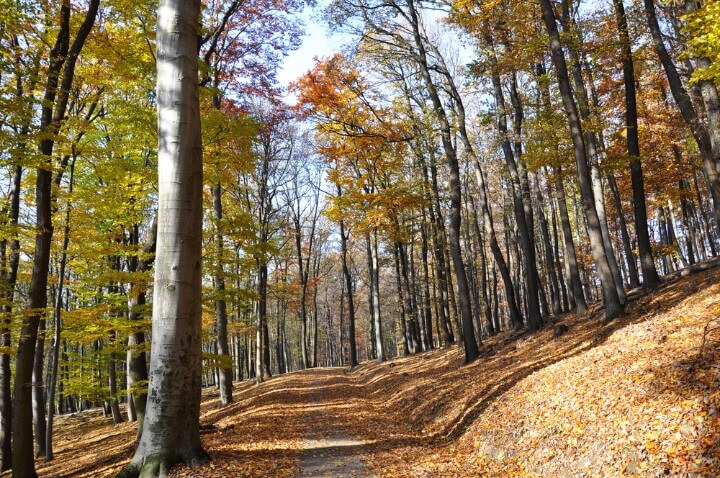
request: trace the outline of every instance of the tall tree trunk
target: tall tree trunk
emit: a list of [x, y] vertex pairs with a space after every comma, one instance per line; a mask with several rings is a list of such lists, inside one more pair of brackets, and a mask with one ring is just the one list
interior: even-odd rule
[[429, 182], [431, 191], [433, 204], [429, 207], [433, 245], [433, 249], [436, 265], [436, 274], [437, 278], [440, 303], [438, 305], [438, 316], [442, 329], [445, 348], [456, 341], [449, 325], [450, 319], [449, 295], [447, 275], [447, 270], [445, 258], [445, 231], [444, 220], [440, 206], [439, 195], [437, 180], [437, 172], [434, 155], [431, 154], [429, 167], [430, 171], [430, 181], [426, 176], [426, 182]]
[[380, 311], [379, 272], [378, 241], [377, 230], [373, 230], [368, 236], [370, 267], [369, 273], [371, 276], [370, 286], [371, 284], [372, 308], [372, 318], [374, 333], [374, 339], [376, 359], [379, 362], [384, 362], [386, 358], [384, 353], [383, 334]]
[[90, 0], [85, 17], [72, 42], [70, 42], [70, 21], [71, 11], [69, 3], [63, 2], [60, 8], [60, 26], [55, 44], [50, 54], [47, 82], [41, 110], [40, 128], [42, 139], [39, 148], [42, 163], [37, 172], [36, 187], [36, 232], [32, 275], [29, 294], [29, 309], [31, 313], [25, 318], [19, 340], [16, 361], [12, 424], [13, 456], [13, 475], [31, 478], [35, 476], [33, 449], [32, 388], [34, 358], [38, 335], [38, 329], [47, 304], [47, 287], [50, 253], [53, 232], [52, 215], [53, 153], [55, 142], [54, 138], [65, 116], [71, 87], [73, 83], [77, 59], [94, 24], [100, 0]]
[[[65, 223], [63, 231], [63, 237], [62, 246], [59, 264], [58, 279], [54, 317], [54, 330], [53, 343], [51, 355], [51, 372], [48, 387], [47, 412], [45, 439], [45, 460], [50, 462], [53, 458], [53, 425], [55, 410], [55, 396], [60, 355], [60, 343], [62, 327], [62, 319], [64, 284], [66, 272], [67, 258], [67, 251], [69, 243], [70, 229], [71, 207], [68, 203], [65, 215]], [[75, 158], [70, 165], [69, 188], [69, 193], [72, 194], [73, 188]]]
[[423, 273], [423, 301], [425, 326], [425, 349], [429, 350], [434, 348], [433, 334], [432, 329], [432, 312], [430, 290], [430, 277], [428, 255], [428, 244], [427, 223], [425, 219], [425, 211], [423, 208], [423, 221], [421, 227], [421, 239], [422, 241], [421, 250]]
[[149, 396], [154, 398], [149, 401], [138, 450], [120, 475], [124, 477], [166, 475], [173, 464], [180, 462], [196, 465], [209, 460], [200, 443], [199, 424], [202, 366], [201, 298], [202, 208], [203, 189], [202, 146], [199, 105], [197, 40], [201, 2], [197, 0], [160, 0], [157, 38], [159, 151], [158, 156], [159, 189], [158, 194], [158, 241], [156, 258]]
[[415, 353], [414, 346], [410, 340], [408, 328], [408, 324], [406, 310], [406, 299], [403, 289], [399, 260], [398, 243], [395, 243], [393, 250], [393, 256], [395, 268], [396, 282], [396, 291], [398, 299], [398, 309], [400, 320], [400, 331], [403, 348], [403, 355], [407, 356]]
[[[344, 221], [340, 220], [341, 250], [342, 272], [344, 277], [348, 307], [348, 331], [349, 353], [349, 364], [350, 368], [354, 368], [358, 363], [355, 332], [355, 315], [354, 296], [352, 278], [348, 265], [348, 258], [347, 258], [349, 234], [346, 230]], [[340, 186], [338, 186], [338, 198], [342, 193]]]
[[551, 53], [556, 69], [559, 86], [572, 138], [580, 189], [588, 225], [592, 253], [601, 283], [605, 312], [605, 320], [610, 321], [622, 313], [623, 308], [607, 257], [601, 230], [600, 220], [597, 213], [583, 135], [583, 131], [568, 74], [567, 65], [551, 1], [547, 0], [540, 0], [543, 17], [549, 36]]
[[633, 208], [635, 219], [635, 227], [644, 286], [653, 290], [659, 283], [659, 277], [656, 270], [651, 247], [647, 221], [647, 213], [642, 166], [640, 153], [637, 112], [636, 85], [633, 60], [626, 15], [623, 0], [613, 0], [616, 19], [618, 27], [623, 58], [623, 69], [625, 92], [626, 114], [626, 135], [627, 149], [630, 160], [630, 166], [633, 194]]
[[561, 171], [558, 167], [555, 180], [555, 188], [560, 216], [561, 227], [563, 235], [565, 264], [569, 283], [570, 283], [569, 291], [571, 303], [578, 314], [583, 314], [587, 309], [587, 305], [580, 276], [572, 233], [570, 220], [568, 215], [567, 206], [564, 188], [561, 177]]
[[222, 226], [223, 216], [222, 193], [222, 186], [218, 183], [213, 188], [213, 207], [216, 223], [215, 251], [216, 259], [214, 281], [217, 296], [215, 302], [218, 353], [221, 358], [222, 364], [218, 369], [221, 407], [232, 403], [232, 370], [229, 352], [227, 328], [228, 322], [226, 301], [224, 296], [225, 291], [224, 252]]
[[[120, 411], [118, 399], [118, 392], [117, 381], [115, 352], [109, 354], [107, 367], [109, 392], [110, 393], [109, 404], [114, 424], [120, 424], [123, 420], [122, 415]], [[116, 332], [112, 331], [110, 335], [113, 340], [116, 340]]]
[[634, 254], [628, 229], [622, 206], [622, 202], [614, 175], [609, 172], [606, 176], [618, 216], [618, 218], [625, 256], [628, 269], [629, 283], [632, 288], [640, 286], [640, 279], [637, 268], [636, 259]]
[[[6, 302], [3, 308], [2, 333], [0, 344], [4, 347], [11, 347], [11, 332], [13, 303], [18, 271], [20, 255], [20, 244], [17, 229], [20, 210], [20, 198], [23, 170], [21, 166], [15, 166], [12, 187], [9, 200], [10, 205], [8, 218], [13, 232], [9, 240], [3, 242], [3, 260], [7, 250], [7, 245], [9, 241], [9, 258], [4, 273], [4, 288], [2, 296]], [[5, 471], [11, 468], [12, 462], [11, 435], [12, 431], [12, 406], [10, 354], [4, 352], [0, 357], [0, 471]]]
[[408, 321], [408, 341], [411, 353], [417, 353], [421, 351], [421, 345], [419, 339], [417, 312], [416, 305], [413, 298], [415, 294], [413, 289], [410, 284], [410, 279], [408, 273], [408, 265], [407, 254], [404, 245], [398, 242], [396, 245], [398, 253], [399, 269], [401, 280], [401, 285], [404, 290], [404, 292]]
[[[148, 371], [146, 353], [144, 349], [145, 339], [145, 331], [137, 330], [129, 334], [128, 340], [127, 363], [127, 389], [132, 400], [138, 424], [137, 433], [139, 437], [142, 432], [142, 426], [145, 415], [147, 399], [147, 393], [144, 385], [148, 380]], [[131, 271], [138, 272], [148, 272], [154, 261], [157, 243], [157, 215], [156, 213], [147, 234], [142, 250], [142, 257], [135, 256], [131, 260]], [[137, 323], [142, 317], [142, 310], [146, 304], [147, 284], [143, 283], [139, 284], [135, 283], [130, 285], [128, 296], [128, 321]], [[139, 239], [139, 232], [136, 224], [133, 236], [135, 244]]]

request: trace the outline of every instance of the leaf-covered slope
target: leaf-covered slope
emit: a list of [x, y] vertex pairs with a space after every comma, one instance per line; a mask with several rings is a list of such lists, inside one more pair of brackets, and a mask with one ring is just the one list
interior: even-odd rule
[[[317, 369], [280, 376], [258, 387], [245, 383], [236, 387], [236, 404], [218, 410], [217, 392], [206, 390], [203, 410], [204, 442], [214, 462], [200, 470], [176, 469], [174, 473], [181, 476], [292, 476], [300, 471], [303, 449], [334, 432], [361, 444], [345, 450], [320, 450], [333, 460], [346, 454], [367, 463], [364, 470], [379, 476], [449, 477], [454, 476], [717, 476], [720, 471], [720, 329], [716, 330], [720, 295], [720, 268], [673, 281], [652, 294], [632, 299], [626, 315], [606, 326], [596, 316], [568, 317], [534, 335], [506, 333], [485, 342], [482, 359], [466, 367], [458, 349], [437, 351], [378, 364], [366, 362], [351, 372], [345, 369]], [[61, 418], [56, 462], [38, 467], [43, 476], [111, 476], [130, 456], [134, 434], [132, 425], [112, 426], [108, 419], [83, 415]], [[703, 355], [699, 355], [705, 325], [710, 324]]]

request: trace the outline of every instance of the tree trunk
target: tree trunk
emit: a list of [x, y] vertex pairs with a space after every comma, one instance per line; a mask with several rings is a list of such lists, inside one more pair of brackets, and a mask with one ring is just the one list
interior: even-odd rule
[[644, 185], [644, 178], [640, 156], [639, 136], [637, 114], [636, 82], [626, 15], [623, 0], [613, 0], [614, 9], [619, 32], [623, 61], [623, 69], [625, 92], [626, 114], [626, 135], [627, 149], [630, 160], [630, 166], [633, 194], [633, 208], [635, 219], [635, 227], [644, 286], [650, 289], [655, 288], [659, 283], [659, 278], [655, 266], [650, 240], [647, 221], [647, 212]]
[[[139, 437], [142, 431], [142, 425], [144, 420], [147, 400], [146, 383], [148, 379], [147, 358], [144, 350], [145, 332], [141, 330], [137, 330], [129, 335], [128, 340], [127, 363], [127, 390], [132, 398], [133, 406], [138, 424], [137, 432]], [[157, 243], [157, 214], [156, 214], [148, 232], [142, 249], [143, 253], [141, 258], [135, 257], [131, 258], [131, 270], [138, 272], [147, 272], [153, 264]], [[132, 283], [130, 287], [128, 298], [128, 319], [130, 323], [139, 321], [142, 317], [142, 309], [146, 303], [147, 284], [138, 284]], [[139, 232], [136, 224], [133, 236], [136, 244], [139, 238]]]
[[[63, 233], [63, 238], [58, 275], [58, 282], [56, 296], [56, 304], [54, 314], [54, 330], [53, 343], [51, 355], [51, 372], [48, 387], [47, 412], [47, 418], [45, 436], [45, 460], [50, 462], [53, 458], [53, 425], [55, 410], [55, 396], [60, 355], [60, 343], [62, 327], [61, 317], [63, 308], [63, 297], [67, 260], [67, 251], [69, 243], [71, 208], [70, 204], [68, 203], [65, 215], [65, 223]], [[75, 159], [74, 158], [70, 166], [69, 189], [69, 193], [72, 194], [73, 188]]]
[[563, 234], [565, 266], [570, 286], [568, 291], [570, 296], [571, 306], [576, 310], [578, 314], [583, 314], [587, 309], [587, 305], [579, 272], [572, 233], [570, 220], [568, 214], [564, 186], [562, 182], [560, 168], [556, 172], [555, 187], [560, 216], [561, 228]]
[[[341, 219], [340, 223], [341, 245], [341, 250], [342, 272], [344, 277], [348, 307], [348, 331], [349, 353], [349, 365], [351, 369], [358, 365], [355, 332], [355, 318], [354, 297], [352, 279], [348, 265], [347, 252], [347, 247], [349, 236], [347, 232], [343, 221]], [[340, 186], [338, 186], [338, 197], [340, 197], [342, 192]]]
[[623, 308], [607, 257], [604, 245], [599, 217], [596, 209], [595, 200], [585, 147], [583, 131], [569, 78], [566, 61], [557, 26], [551, 0], [540, 0], [543, 17], [550, 39], [551, 55], [556, 68], [559, 86], [572, 138], [580, 189], [587, 221], [592, 253], [601, 283], [605, 312], [605, 320], [610, 321], [622, 313]]
[[19, 341], [16, 362], [12, 425], [13, 455], [13, 476], [31, 478], [35, 476], [33, 449], [32, 388], [33, 365], [40, 322], [47, 304], [47, 287], [50, 253], [53, 232], [52, 219], [52, 199], [54, 135], [65, 116], [78, 57], [94, 24], [100, 0], [90, 0], [85, 18], [70, 45], [70, 21], [71, 11], [69, 3], [63, 2], [60, 8], [60, 27], [55, 44], [50, 54], [47, 82], [41, 110], [40, 128], [42, 138], [39, 149], [43, 165], [37, 170], [36, 189], [36, 230], [32, 277], [30, 285], [28, 310], [32, 311], [24, 321]]
[[222, 229], [223, 214], [222, 195], [222, 186], [218, 183], [213, 188], [213, 207], [216, 223], [215, 251], [216, 259], [214, 281], [217, 296], [215, 302], [218, 353], [221, 358], [221, 365], [218, 369], [221, 407], [232, 403], [232, 369], [229, 349], [227, 327], [228, 322], [226, 301], [224, 296], [225, 292], [225, 285], [224, 256], [223, 252], [224, 248]]
[[196, 465], [209, 460], [200, 443], [199, 422], [202, 365], [201, 298], [202, 208], [202, 146], [199, 105], [197, 39], [201, 4], [199, 0], [160, 0], [157, 38], [159, 151], [158, 156], [159, 187], [158, 192], [158, 239], [155, 274], [150, 378], [147, 411], [138, 448], [132, 460], [121, 473], [123, 477], [167, 475], [173, 464], [180, 462]]
[[[0, 354], [0, 471], [5, 471], [11, 468], [12, 462], [11, 435], [12, 431], [12, 406], [10, 354]], [[3, 307], [2, 334], [0, 345], [7, 347], [11, 347], [11, 331], [13, 303], [20, 256], [20, 244], [17, 232], [14, 232], [9, 240], [10, 250], [9, 260], [4, 273], [4, 282], [5, 290], [3, 296], [6, 303]], [[21, 166], [16, 166], [14, 171], [13, 184], [9, 200], [10, 206], [9, 214], [10, 226], [14, 228], [18, 223], [20, 208], [20, 196], [23, 171]], [[5, 254], [7, 242], [3, 241], [3, 251]]]
[[429, 271], [428, 250], [427, 223], [425, 219], [425, 211], [423, 208], [423, 220], [421, 228], [421, 235], [422, 243], [421, 250], [423, 273], [423, 301], [425, 326], [425, 349], [429, 350], [434, 348], [433, 334], [432, 329], [432, 312], [430, 290], [430, 282], [431, 280]]
[[379, 272], [378, 241], [377, 234], [377, 230], [373, 230], [372, 233], [368, 234], [369, 251], [371, 282], [370, 280], [372, 301], [372, 317], [374, 332], [374, 339], [376, 359], [379, 362], [384, 362], [386, 358], [384, 352], [383, 335], [380, 311]]
[[636, 259], [634, 254], [628, 229], [622, 206], [622, 200], [620, 196], [615, 178], [613, 174], [609, 173], [606, 176], [618, 216], [618, 218], [628, 272], [630, 286], [633, 288], [640, 286], [640, 279], [637, 268]]

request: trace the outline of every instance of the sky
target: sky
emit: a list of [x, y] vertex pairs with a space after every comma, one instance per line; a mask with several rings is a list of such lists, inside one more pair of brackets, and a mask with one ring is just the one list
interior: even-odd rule
[[278, 75], [279, 84], [285, 87], [314, 66], [314, 59], [331, 55], [336, 52], [340, 51], [343, 40], [337, 35], [330, 34], [322, 21], [313, 18], [330, 0], [319, 1], [315, 8], [306, 7], [301, 16], [306, 25], [302, 46], [297, 50], [290, 53], [286, 58]]

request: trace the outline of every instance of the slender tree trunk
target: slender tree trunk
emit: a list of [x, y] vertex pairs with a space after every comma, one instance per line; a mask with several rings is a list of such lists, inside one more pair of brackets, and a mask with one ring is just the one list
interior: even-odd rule
[[423, 299], [425, 327], [425, 349], [429, 350], [434, 348], [433, 334], [432, 329], [432, 312], [430, 290], [430, 279], [428, 256], [428, 243], [427, 224], [425, 218], [425, 211], [423, 208], [423, 220], [421, 228], [421, 235], [422, 243], [421, 250], [423, 273]]
[[224, 295], [225, 289], [224, 252], [224, 242], [222, 230], [223, 215], [222, 188], [218, 182], [213, 188], [213, 209], [215, 216], [217, 230], [215, 239], [216, 271], [214, 275], [214, 283], [217, 295], [215, 301], [218, 354], [223, 362], [218, 369], [220, 396], [220, 403], [222, 407], [232, 403], [232, 370], [229, 352], [227, 327], [228, 323], [227, 307]]
[[[11, 347], [12, 306], [17, 278], [20, 255], [20, 243], [16, 229], [18, 222], [20, 210], [20, 197], [23, 171], [21, 166], [16, 166], [14, 170], [13, 184], [9, 200], [10, 205], [9, 214], [10, 227], [15, 231], [7, 242], [3, 240], [3, 253], [7, 250], [6, 245], [9, 241], [9, 259], [4, 274], [4, 290], [2, 295], [5, 301], [3, 308], [2, 333], [0, 344], [4, 347]], [[11, 435], [12, 431], [12, 406], [10, 354], [4, 352], [0, 357], [0, 471], [5, 471], [11, 468], [12, 462]]]
[[396, 276], [396, 291], [398, 299], [398, 309], [401, 327], [400, 328], [401, 338], [403, 346], [403, 355], [406, 356], [415, 353], [414, 346], [410, 341], [408, 329], [408, 325], [406, 315], [406, 298], [403, 291], [402, 280], [400, 270], [398, 247], [397, 242], [393, 250], [393, 254]]
[[[348, 307], [348, 331], [349, 353], [349, 364], [350, 368], [354, 368], [358, 363], [355, 332], [355, 313], [354, 298], [352, 278], [348, 265], [347, 251], [349, 235], [346, 231], [344, 221], [340, 220], [341, 250], [342, 270], [345, 282]], [[341, 194], [341, 189], [338, 185], [338, 198]]]
[[613, 0], [623, 57], [623, 70], [625, 90], [626, 116], [626, 133], [627, 149], [630, 160], [630, 166], [633, 194], [633, 203], [636, 233], [644, 285], [646, 288], [653, 289], [659, 284], [659, 277], [655, 268], [647, 222], [647, 213], [644, 184], [644, 178], [640, 156], [639, 136], [637, 114], [636, 83], [632, 53], [625, 10], [623, 0]]
[[39, 149], [43, 165], [37, 170], [36, 189], [36, 230], [33, 269], [29, 293], [29, 310], [34, 311], [25, 318], [19, 340], [16, 361], [12, 425], [13, 455], [13, 476], [31, 478], [35, 476], [33, 449], [33, 433], [32, 392], [33, 366], [39, 326], [47, 304], [47, 287], [50, 253], [53, 232], [52, 217], [52, 197], [54, 136], [65, 116], [78, 57], [94, 24], [100, 0], [90, 0], [85, 17], [71, 44], [70, 39], [70, 20], [71, 12], [69, 3], [63, 3], [60, 7], [60, 27], [55, 44], [50, 54], [48, 78], [41, 110], [40, 130], [43, 134]]
[[35, 456], [38, 457], [45, 455], [45, 433], [46, 429], [45, 406], [45, 386], [43, 376], [45, 357], [45, 348], [46, 318], [43, 316], [40, 321], [33, 363], [32, 398], [34, 435], [36, 447]]
[[628, 269], [629, 283], [632, 288], [640, 286], [640, 278], [638, 273], [635, 255], [634, 255], [626, 220], [622, 208], [622, 202], [616, 182], [615, 178], [613, 174], [606, 174], [609, 188], [611, 192], [617, 213], [626, 261]]
[[[109, 404], [113, 420], [113, 423], [117, 425], [123, 421], [122, 415], [120, 411], [118, 399], [118, 391], [117, 382], [116, 367], [115, 352], [110, 352], [107, 366], [108, 376], [108, 382], [110, 395]], [[112, 331], [110, 336], [114, 339], [116, 339], [116, 332]]]
[[571, 301], [578, 314], [584, 313], [587, 309], [587, 305], [579, 272], [569, 216], [568, 214], [564, 186], [561, 179], [561, 171], [558, 169], [555, 182], [555, 187], [557, 199], [564, 245], [565, 266], [567, 270], [568, 282], [571, 284], [569, 290]]
[[440, 207], [436, 167], [434, 163], [434, 156], [431, 155], [429, 168], [431, 178], [430, 183], [433, 202], [429, 209], [433, 244], [433, 249], [436, 265], [436, 272], [440, 302], [438, 306], [438, 318], [442, 328], [444, 343], [446, 347], [455, 342], [453, 334], [449, 326], [450, 318], [449, 320], [450, 311], [446, 261], [445, 260], [445, 236], [444, 221]]
[[[63, 233], [63, 239], [58, 272], [58, 282], [56, 296], [56, 302], [54, 314], [54, 330], [53, 343], [51, 355], [51, 369], [50, 380], [48, 386], [47, 417], [45, 439], [45, 460], [50, 462], [53, 458], [53, 425], [55, 410], [55, 396], [60, 355], [60, 345], [62, 326], [61, 318], [63, 307], [63, 297], [67, 260], [67, 251], [69, 243], [71, 210], [70, 204], [68, 203], [65, 215], [65, 223]], [[73, 190], [75, 158], [70, 165], [69, 188], [71, 194]]]
[[377, 230], [373, 230], [368, 236], [370, 260], [370, 269], [371, 279], [370, 283], [371, 287], [372, 305], [372, 317], [374, 332], [374, 339], [376, 359], [379, 362], [384, 362], [386, 358], [384, 352], [383, 335], [380, 311], [379, 272], [378, 241], [377, 234]]
[[[148, 371], [146, 354], [144, 350], [145, 338], [145, 331], [137, 330], [128, 335], [127, 368], [127, 389], [133, 404], [138, 425], [137, 432], [139, 437], [142, 432], [142, 425], [144, 420], [147, 400], [147, 393], [144, 385], [148, 380]], [[149, 229], [142, 249], [143, 253], [141, 258], [135, 257], [131, 258], [131, 270], [138, 272], [147, 272], [153, 264], [157, 243], [157, 213]], [[130, 287], [128, 297], [128, 319], [131, 324], [140, 320], [143, 316], [142, 311], [146, 303], [147, 284], [140, 284], [132, 283]], [[138, 243], [139, 235], [137, 224], [133, 233], [134, 241]]]
[[595, 200], [586, 152], [582, 126], [579, 117], [568, 74], [567, 65], [551, 1], [547, 0], [540, 0], [543, 17], [550, 39], [551, 55], [556, 68], [559, 86], [573, 142], [574, 152], [580, 189], [587, 221], [592, 253], [601, 283], [605, 312], [605, 320], [610, 321], [622, 313], [623, 308], [607, 257], [601, 230], [600, 220], [596, 209]]

